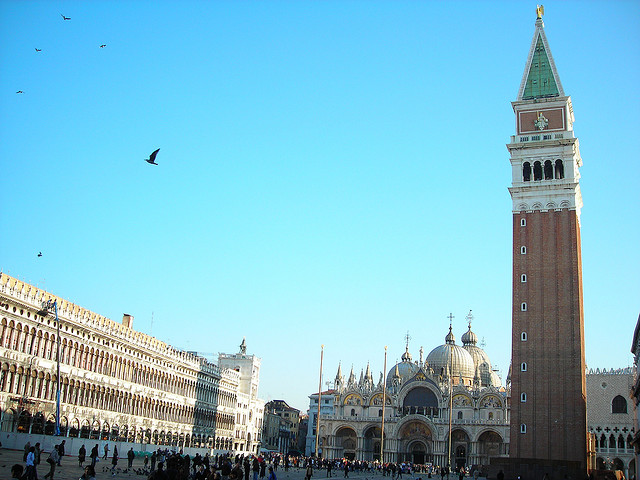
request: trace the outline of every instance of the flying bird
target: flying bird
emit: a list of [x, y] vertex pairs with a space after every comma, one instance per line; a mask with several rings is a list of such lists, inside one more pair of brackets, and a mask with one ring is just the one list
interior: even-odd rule
[[61, 15], [64, 21], [65, 20], [69, 20], [72, 18], [68, 17], [67, 17], [62, 14]]
[[21, 90], [20, 90], [15, 93], [19, 94], [21, 94], [25, 93]]
[[37, 255], [38, 257], [42, 257], [42, 252], [40, 251]]
[[106, 47], [106, 44], [102, 44], [102, 46], [101, 44], [99, 48], [103, 48]]
[[158, 149], [151, 153], [150, 157], [147, 159], [144, 160], [150, 164], [157, 165], [159, 164], [155, 163], [155, 159], [160, 149], [158, 147]]
[[37, 52], [41, 52], [43, 50], [41, 49], [35, 48], [36, 53]]

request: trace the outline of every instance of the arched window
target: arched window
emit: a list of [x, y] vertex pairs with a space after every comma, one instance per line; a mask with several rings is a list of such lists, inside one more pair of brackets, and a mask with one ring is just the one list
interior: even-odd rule
[[459, 411], [457, 414], [457, 418], [458, 420], [462, 420], [463, 418], [463, 412]]
[[522, 274], [521, 277], [521, 283], [525, 283], [527, 282], [527, 278], [526, 274]]
[[557, 159], [555, 163], [555, 178], [558, 179], [563, 179], [564, 177], [564, 168], [562, 160], [558, 159]]
[[624, 437], [621, 435], [619, 435], [618, 440], [618, 449], [623, 449], [625, 448]]
[[526, 255], [526, 246], [521, 246], [520, 253], [524, 255], [525, 253]]
[[530, 181], [531, 177], [531, 166], [529, 162], [525, 162], [523, 165], [523, 181], [527, 182]]
[[527, 334], [526, 332], [522, 332], [521, 335], [521, 341], [527, 341]]
[[616, 441], [614, 436], [612, 433], [609, 438], [609, 448], [615, 448], [616, 446]]
[[525, 432], [526, 434], [526, 423], [525, 425], [524, 423], [520, 425], [520, 433], [524, 434]]
[[494, 414], [493, 412], [489, 412], [488, 416], [488, 420], [494, 420]]
[[544, 163], [544, 178], [545, 180], [549, 180], [553, 179], [553, 166], [551, 161], [547, 159]]
[[383, 411], [384, 410], [380, 409], [378, 411], [378, 416], [381, 417], [383, 416]]
[[542, 180], [542, 167], [541, 162], [537, 161], [534, 164], [533, 170], [534, 174], [534, 181], [537, 181]]
[[627, 412], [627, 402], [626, 400], [623, 396], [619, 395], [613, 399], [612, 404], [612, 413], [616, 414], [617, 413], [622, 413], [626, 414]]
[[521, 402], [524, 403], [527, 401], [527, 397], [526, 393], [521, 393]]
[[527, 311], [527, 306], [526, 302], [523, 302], [521, 305], [521, 311]]
[[521, 370], [522, 372], [526, 372], [527, 370], [527, 364], [526, 362], [522, 362], [521, 365]]
[[355, 409], [352, 408], [350, 414], [351, 416], [355, 416]]
[[522, 227], [526, 226], [526, 220], [525, 218], [521, 218], [520, 223], [520, 224]]

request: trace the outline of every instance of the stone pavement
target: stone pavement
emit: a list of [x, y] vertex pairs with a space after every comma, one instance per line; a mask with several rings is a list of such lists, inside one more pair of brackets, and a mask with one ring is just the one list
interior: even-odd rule
[[[53, 480], [78, 480], [84, 471], [78, 465], [77, 456], [66, 456], [62, 459], [61, 466], [56, 468]], [[141, 476], [131, 472], [118, 471], [114, 477], [111, 473], [111, 460], [102, 460], [96, 464], [96, 480], [146, 480], [146, 476]], [[23, 457], [23, 451], [1, 449], [0, 454], [0, 480], [10, 480], [10, 470], [12, 465], [18, 463], [24, 466]], [[303, 480], [305, 476], [305, 468], [291, 468], [286, 473], [281, 465], [276, 472], [278, 480]], [[391, 477], [384, 477], [380, 474], [362, 473], [349, 472], [349, 479], [370, 480], [374, 478], [378, 480], [391, 480]], [[45, 475], [49, 470], [49, 466], [45, 459], [48, 457], [48, 452], [42, 458], [37, 470], [39, 480], [43, 480]], [[405, 474], [402, 480], [427, 480], [427, 476], [415, 474], [410, 476]], [[312, 480], [325, 480], [327, 471], [315, 471]], [[136, 458], [133, 463], [133, 468], [143, 468], [143, 458]], [[344, 475], [342, 471], [334, 472], [332, 478], [339, 480], [344, 480]], [[117, 462], [121, 470], [127, 466], [127, 458], [121, 459]], [[451, 476], [451, 480], [457, 480], [457, 477]], [[440, 480], [440, 477], [434, 477], [434, 480]], [[105, 466], [108, 471], [102, 471]], [[90, 464], [90, 460], [84, 464]]]

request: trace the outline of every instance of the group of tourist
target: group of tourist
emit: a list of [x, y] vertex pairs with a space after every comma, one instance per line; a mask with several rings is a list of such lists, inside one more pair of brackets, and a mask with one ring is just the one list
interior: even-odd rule
[[[326, 477], [332, 477], [338, 472], [349, 479], [349, 472], [377, 474], [391, 477], [395, 480], [402, 479], [403, 475], [426, 474], [428, 478], [435, 476], [448, 477], [449, 470], [445, 467], [407, 463], [385, 463], [343, 459], [325, 459], [312, 457], [284, 455], [268, 452], [260, 456], [248, 455], [218, 454], [214, 456], [196, 454], [192, 457], [187, 454], [166, 449], [158, 449], [149, 454], [143, 454], [143, 467], [133, 468], [133, 464], [136, 454], [132, 447], [127, 453], [127, 469], [118, 469], [119, 455], [117, 446], [110, 452], [109, 444], [105, 444], [103, 448], [104, 472], [108, 472], [115, 476], [120, 471], [141, 475], [151, 480], [265, 480], [277, 480], [276, 473], [281, 464], [286, 472], [291, 468], [305, 469], [305, 480], [311, 480], [315, 470], [326, 471]], [[25, 445], [23, 459], [26, 467], [16, 464], [12, 470], [12, 478], [19, 478], [23, 480], [39, 480], [35, 469], [39, 465], [42, 452], [39, 442], [32, 447], [29, 442]], [[100, 461], [99, 444], [94, 444], [89, 455], [90, 464], [85, 466], [87, 459], [87, 450], [83, 444], [78, 451], [78, 465], [84, 472], [79, 480], [96, 480], [96, 464]], [[65, 440], [54, 446], [47, 459], [50, 470], [43, 478], [53, 480], [56, 466], [60, 466], [65, 452]], [[463, 469], [456, 471], [460, 476], [460, 480], [468, 473]], [[110, 465], [106, 463], [110, 458]]]

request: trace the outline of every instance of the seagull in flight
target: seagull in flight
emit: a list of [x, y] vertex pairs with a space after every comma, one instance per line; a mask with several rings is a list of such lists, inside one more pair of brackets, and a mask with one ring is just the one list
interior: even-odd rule
[[43, 50], [41, 49], [35, 48], [36, 53], [37, 52], [41, 52]]
[[160, 149], [158, 147], [158, 149], [151, 153], [151, 154], [148, 159], [146, 159], [144, 160], [150, 164], [157, 165], [159, 164], [155, 163], [155, 159]]
[[99, 46], [99, 48], [103, 48], [106, 47], [106, 44], [103, 44]]
[[61, 15], [64, 21], [65, 20], [69, 20], [72, 18], [68, 17], [64, 16], [66, 15], [61, 14]]
[[21, 94], [25, 93], [21, 90], [20, 90], [15, 93], [19, 94]]
[[37, 255], [38, 257], [42, 257], [42, 252], [40, 251]]

